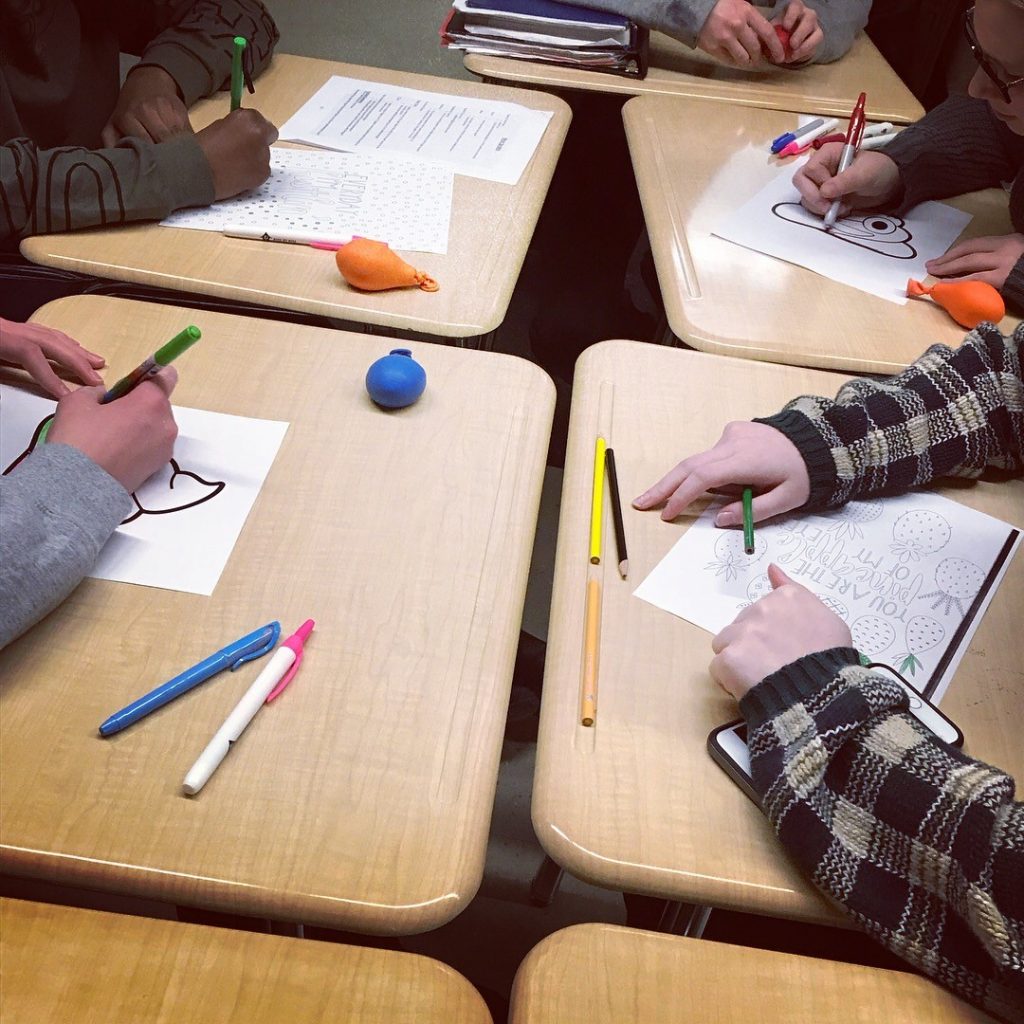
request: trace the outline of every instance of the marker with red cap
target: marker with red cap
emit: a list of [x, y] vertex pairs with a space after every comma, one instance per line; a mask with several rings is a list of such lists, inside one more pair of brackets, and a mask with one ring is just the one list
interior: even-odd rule
[[[862, 92], [852, 112], [845, 145], [840, 158], [837, 175], [841, 174], [849, 168], [856, 156], [863, 137], [865, 126], [865, 114], [866, 94]], [[824, 218], [825, 230], [831, 230], [834, 226], [837, 219], [841, 205], [841, 200], [837, 199], [831, 205]]]
[[226, 756], [231, 746], [241, 735], [263, 705], [276, 698], [292, 681], [303, 657], [303, 644], [316, 625], [313, 620], [306, 620], [293, 635], [284, 641], [263, 670], [235, 707], [187, 774], [183, 784], [184, 791], [191, 796], [200, 791]]

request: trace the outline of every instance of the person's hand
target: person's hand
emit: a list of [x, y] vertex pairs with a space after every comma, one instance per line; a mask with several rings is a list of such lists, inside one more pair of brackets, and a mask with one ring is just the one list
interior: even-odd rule
[[15, 322], [0, 318], [0, 361], [16, 365], [27, 371], [34, 381], [52, 396], [59, 399], [71, 391], [57, 375], [50, 361], [86, 385], [102, 385], [102, 379], [96, 371], [105, 365], [104, 358], [83, 348], [79, 343], [62, 332], [39, 324]]
[[852, 636], [846, 623], [823, 604], [815, 594], [792, 580], [777, 566], [773, 564], [767, 569], [773, 591], [741, 611], [733, 622], [713, 638], [712, 646], [715, 656], [710, 664], [710, 674], [717, 683], [738, 701], [766, 677], [806, 655], [838, 647], [852, 647]]
[[[726, 426], [719, 441], [709, 450], [684, 460], [632, 503], [635, 508], [645, 511], [663, 504], [662, 519], [670, 522], [701, 495], [711, 489], [749, 486], [760, 492], [752, 499], [755, 522], [795, 509], [806, 503], [811, 491], [806, 464], [798, 449], [783, 433], [768, 425], [750, 422], [732, 422]], [[724, 507], [716, 518], [716, 526], [738, 525], [742, 520], [742, 503], [737, 501]]]
[[841, 199], [840, 217], [853, 210], [876, 208], [896, 199], [902, 186], [896, 162], [881, 152], [866, 151], [858, 154], [849, 168], [841, 174], [837, 174], [844, 143], [828, 143], [813, 154], [795, 173], [793, 183], [801, 194], [803, 207], [819, 216], [824, 216], [835, 199]]
[[824, 39], [817, 12], [807, 6], [800, 0], [792, 0], [783, 15], [780, 25], [790, 33], [789, 50], [785, 58], [785, 63], [801, 63], [811, 60]]
[[101, 133], [103, 147], [114, 147], [121, 138], [132, 137], [157, 143], [165, 141], [183, 133], [192, 133], [192, 128], [187, 109], [180, 96], [174, 79], [160, 67], [144, 67], [129, 72], [119, 95], [115, 107]]
[[1009, 275], [1024, 255], [1024, 234], [1014, 233], [1009, 235], [978, 237], [952, 246], [944, 255], [926, 262], [926, 267], [929, 273], [938, 278], [952, 278], [983, 281], [1001, 290]]
[[169, 399], [177, 381], [177, 373], [173, 367], [166, 367], [121, 398], [103, 405], [100, 400], [104, 392], [103, 387], [79, 389], [58, 402], [56, 415], [47, 438], [49, 443], [61, 443], [76, 447], [112, 476], [130, 493], [171, 459], [177, 431]]
[[718, 0], [702, 27], [697, 39], [698, 48], [727, 64], [747, 68], [762, 64], [766, 55], [772, 63], [780, 64], [785, 62], [785, 50], [771, 23], [746, 0]]
[[210, 165], [217, 200], [226, 199], [259, 186], [270, 176], [270, 147], [278, 138], [278, 129], [252, 108], [243, 108], [232, 112], [199, 132], [196, 137]]

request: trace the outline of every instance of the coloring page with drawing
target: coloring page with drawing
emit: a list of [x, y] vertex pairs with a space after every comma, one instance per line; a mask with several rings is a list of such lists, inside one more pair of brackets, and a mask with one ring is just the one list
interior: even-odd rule
[[230, 227], [273, 234], [300, 234], [324, 242], [343, 242], [356, 235], [383, 241], [395, 249], [447, 254], [454, 181], [452, 169], [423, 161], [395, 160], [370, 155], [272, 148], [271, 152], [271, 176], [264, 184], [247, 193], [203, 207], [176, 211], [160, 222], [162, 226], [222, 232]]
[[[289, 424], [174, 406], [179, 432], [172, 461], [147, 481], [132, 496], [134, 506], [101, 551], [90, 577], [208, 595], [212, 594], [282, 443]], [[17, 465], [35, 449], [43, 424], [53, 413], [57, 403], [9, 386], [0, 384], [0, 473], [17, 472]]]
[[858, 501], [827, 513], [790, 515], [756, 528], [754, 555], [745, 554], [742, 531], [716, 529], [712, 518], [723, 502], [713, 501], [637, 589], [634, 595], [716, 634], [743, 609], [771, 591], [766, 569], [772, 561], [815, 594], [850, 626], [855, 648], [873, 661], [889, 664], [936, 704], [941, 698], [1020, 541], [1020, 531], [1011, 525], [934, 494], [920, 493], [878, 500]]
[[908, 278], [927, 278], [926, 262], [943, 254], [969, 224], [972, 216], [944, 203], [925, 202], [900, 216], [888, 213], [854, 214], [838, 220], [833, 231], [826, 232], [823, 219], [804, 209], [792, 179], [798, 164], [786, 166], [768, 185], [716, 227], [712, 234], [750, 249], [799, 265], [830, 279], [898, 304], [905, 304]]

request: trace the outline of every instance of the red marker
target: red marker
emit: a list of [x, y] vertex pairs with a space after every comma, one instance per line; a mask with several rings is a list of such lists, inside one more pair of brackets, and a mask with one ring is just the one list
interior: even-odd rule
[[[860, 146], [865, 128], [865, 113], [866, 93], [862, 92], [851, 115], [845, 146], [841, 155], [837, 175], [846, 171], [852, 163]], [[841, 200], [837, 199], [832, 204], [824, 218], [826, 230], [833, 228], [837, 219], [841, 205]]]

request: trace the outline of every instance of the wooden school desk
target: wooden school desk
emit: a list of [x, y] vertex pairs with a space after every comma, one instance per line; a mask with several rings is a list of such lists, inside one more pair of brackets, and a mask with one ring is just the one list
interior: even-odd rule
[[[413, 348], [429, 379], [417, 405], [393, 414], [375, 408], [363, 388], [365, 369], [392, 346], [386, 339], [86, 295], [50, 303], [34, 319], [63, 330], [108, 358], [111, 379], [191, 321], [203, 329], [204, 339], [180, 361], [177, 405], [290, 422], [289, 431], [212, 598], [87, 579], [60, 608], [0, 654], [0, 872], [208, 908], [367, 932], [407, 935], [443, 924], [467, 905], [481, 878], [554, 401], [552, 382], [536, 367], [514, 357], [422, 344]], [[114, 711], [240, 636], [278, 618], [286, 635], [309, 616], [318, 622], [296, 681], [275, 704], [261, 712], [201, 793], [188, 799], [181, 788], [184, 775], [265, 662], [224, 673], [108, 740], [97, 736], [98, 724]]]
[[[762, 814], [705, 752], [710, 730], [739, 716], [735, 704], [709, 677], [710, 634], [631, 595], [677, 540], [692, 517], [668, 525], [657, 512], [638, 513], [628, 504], [683, 458], [712, 446], [727, 421], [772, 413], [799, 393], [834, 394], [844, 378], [836, 374], [721, 357], [632, 342], [612, 341], [589, 348], [577, 363], [563, 489], [532, 811], [534, 828], [549, 857], [582, 879], [611, 889], [776, 916], [837, 923], [839, 916], [790, 863]], [[967, 752], [1021, 778], [1024, 767], [1017, 712], [1024, 698], [1020, 643], [1006, 642], [1019, 634], [1019, 611], [1024, 605], [1024, 557], [1017, 554], [941, 706], [964, 730]], [[609, 441], [616, 451], [630, 561], [629, 581], [619, 580], [610, 532], [599, 572], [603, 596], [596, 727], [579, 725], [581, 662], [593, 457], [603, 385], [611, 417]], [[936, 490], [1006, 521], [1019, 522], [1024, 501], [1024, 480]]]
[[864, 33], [859, 34], [847, 55], [833, 64], [813, 65], [795, 71], [777, 67], [758, 73], [728, 67], [666, 35], [651, 32], [650, 69], [644, 80], [507, 58], [467, 54], [464, 62], [467, 69], [486, 80], [549, 89], [581, 90], [634, 95], [661, 95], [710, 99], [746, 106], [848, 117], [861, 91], [866, 91], [870, 118], [909, 124], [924, 115], [924, 109]]
[[[712, 235], [711, 231], [785, 167], [795, 168], [795, 160], [780, 161], [768, 154], [769, 141], [796, 124], [792, 114], [734, 107], [721, 117], [721, 106], [699, 100], [646, 96], [629, 101], [622, 112], [669, 326], [673, 334], [698, 350], [755, 359], [868, 373], [896, 373], [936, 341], [957, 346], [966, 332], [930, 301], [911, 301], [903, 307]], [[964, 232], [964, 238], [1011, 232], [1006, 192], [992, 189], [947, 201], [976, 215]], [[702, 145], [692, 145], [698, 134]]]
[[600, 924], [584, 924], [564, 929], [547, 937], [527, 955], [518, 971], [513, 990], [509, 1024], [618, 1024], [627, 1020], [652, 1024], [777, 1024], [782, 1021], [839, 1024], [870, 1024], [881, 1019], [891, 1024], [989, 1024], [992, 1019], [918, 975]]
[[0, 994], [0, 1015], [6, 1024], [182, 1024], [201, 1020], [253, 1024], [417, 1024], [421, 1022], [490, 1024], [491, 1018], [481, 997], [463, 977], [439, 962], [418, 955], [210, 927], [3, 898], [0, 902], [0, 946], [4, 979]]
[[[477, 336], [495, 329], [503, 320], [570, 121], [570, 111], [562, 100], [545, 94], [281, 54], [255, 82], [256, 93], [243, 99], [279, 127], [334, 74], [410, 88], [512, 102], [554, 114], [533, 158], [515, 187], [458, 175], [455, 180], [448, 255], [405, 254], [409, 261], [435, 278], [442, 286], [436, 294], [413, 289], [363, 294], [350, 288], [339, 276], [332, 253], [306, 247], [224, 237], [214, 232], [166, 228], [152, 223], [28, 238], [21, 244], [22, 255], [35, 263], [120, 281], [185, 291], [385, 327], [456, 338]], [[229, 97], [225, 91], [197, 104], [189, 114], [197, 130], [228, 113]]]

